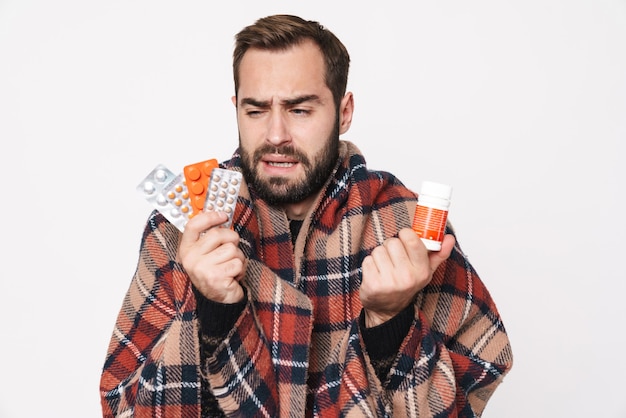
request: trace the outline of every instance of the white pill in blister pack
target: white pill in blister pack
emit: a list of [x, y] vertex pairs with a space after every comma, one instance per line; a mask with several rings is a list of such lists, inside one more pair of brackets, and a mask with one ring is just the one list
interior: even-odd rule
[[236, 171], [219, 168], [214, 168], [211, 174], [204, 207], [204, 211], [224, 211], [228, 216], [228, 220], [220, 226], [229, 228], [231, 226], [238, 195], [242, 179], [242, 174]]
[[141, 194], [162, 214], [182, 232], [186, 224], [192, 211], [190, 203], [189, 194], [185, 182], [183, 174], [176, 175], [163, 165], [159, 163], [137, 187], [137, 191]]

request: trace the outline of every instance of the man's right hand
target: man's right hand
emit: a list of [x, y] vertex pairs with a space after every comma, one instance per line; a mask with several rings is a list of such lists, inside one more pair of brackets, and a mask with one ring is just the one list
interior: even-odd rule
[[208, 211], [198, 214], [189, 220], [186, 226], [179, 246], [177, 259], [181, 263], [194, 285], [206, 298], [219, 303], [235, 303], [241, 301], [245, 295], [239, 281], [245, 274], [246, 259], [239, 247], [239, 235], [231, 229], [217, 226], [227, 221], [227, 215], [223, 212]]

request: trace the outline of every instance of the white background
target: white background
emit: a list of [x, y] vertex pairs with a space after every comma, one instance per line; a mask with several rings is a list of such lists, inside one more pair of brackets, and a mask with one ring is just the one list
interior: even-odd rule
[[450, 219], [456, 225], [459, 241], [494, 296], [511, 338], [516, 365], [484, 411], [484, 417], [626, 417], [625, 383], [626, 311], [624, 270], [626, 99], [626, 2], [622, 0], [564, 0], [390, 1], [366, 3], [359, 1], [238, 1], [234, 2], [133, 0], [0, 0], [0, 173], [3, 184], [1, 212], [2, 274], [0, 281], [0, 418], [100, 417], [98, 382], [114, 320], [135, 268], [141, 233], [151, 207], [134, 188], [158, 162], [179, 173], [184, 165], [212, 158], [227, 159], [236, 145], [231, 62], [234, 33], [257, 18], [277, 12], [293, 13], [322, 22], [342, 39], [353, 56], [349, 89], [355, 93], [356, 112], [352, 128], [344, 137], [359, 145], [372, 168], [391, 171], [417, 191], [424, 179], [448, 183], [454, 187]]

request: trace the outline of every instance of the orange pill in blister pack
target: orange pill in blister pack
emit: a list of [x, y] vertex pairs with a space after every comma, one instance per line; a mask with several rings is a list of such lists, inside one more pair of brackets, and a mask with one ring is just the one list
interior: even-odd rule
[[188, 165], [184, 167], [183, 172], [186, 182], [188, 192], [190, 196], [192, 211], [190, 218], [203, 211], [208, 186], [212, 171], [219, 166], [218, 161], [215, 159], [208, 160]]
[[136, 188], [139, 193], [173, 224], [182, 232], [192, 212], [190, 202], [190, 198], [184, 178], [182, 174], [176, 175], [163, 165], [159, 164], [148, 174]]

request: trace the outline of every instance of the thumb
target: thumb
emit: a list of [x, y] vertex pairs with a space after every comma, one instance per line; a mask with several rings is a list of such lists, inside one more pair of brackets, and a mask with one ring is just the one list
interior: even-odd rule
[[434, 272], [439, 266], [443, 262], [448, 259], [456, 243], [456, 240], [454, 236], [450, 234], [444, 236], [440, 251], [429, 251], [429, 258], [431, 271]]

